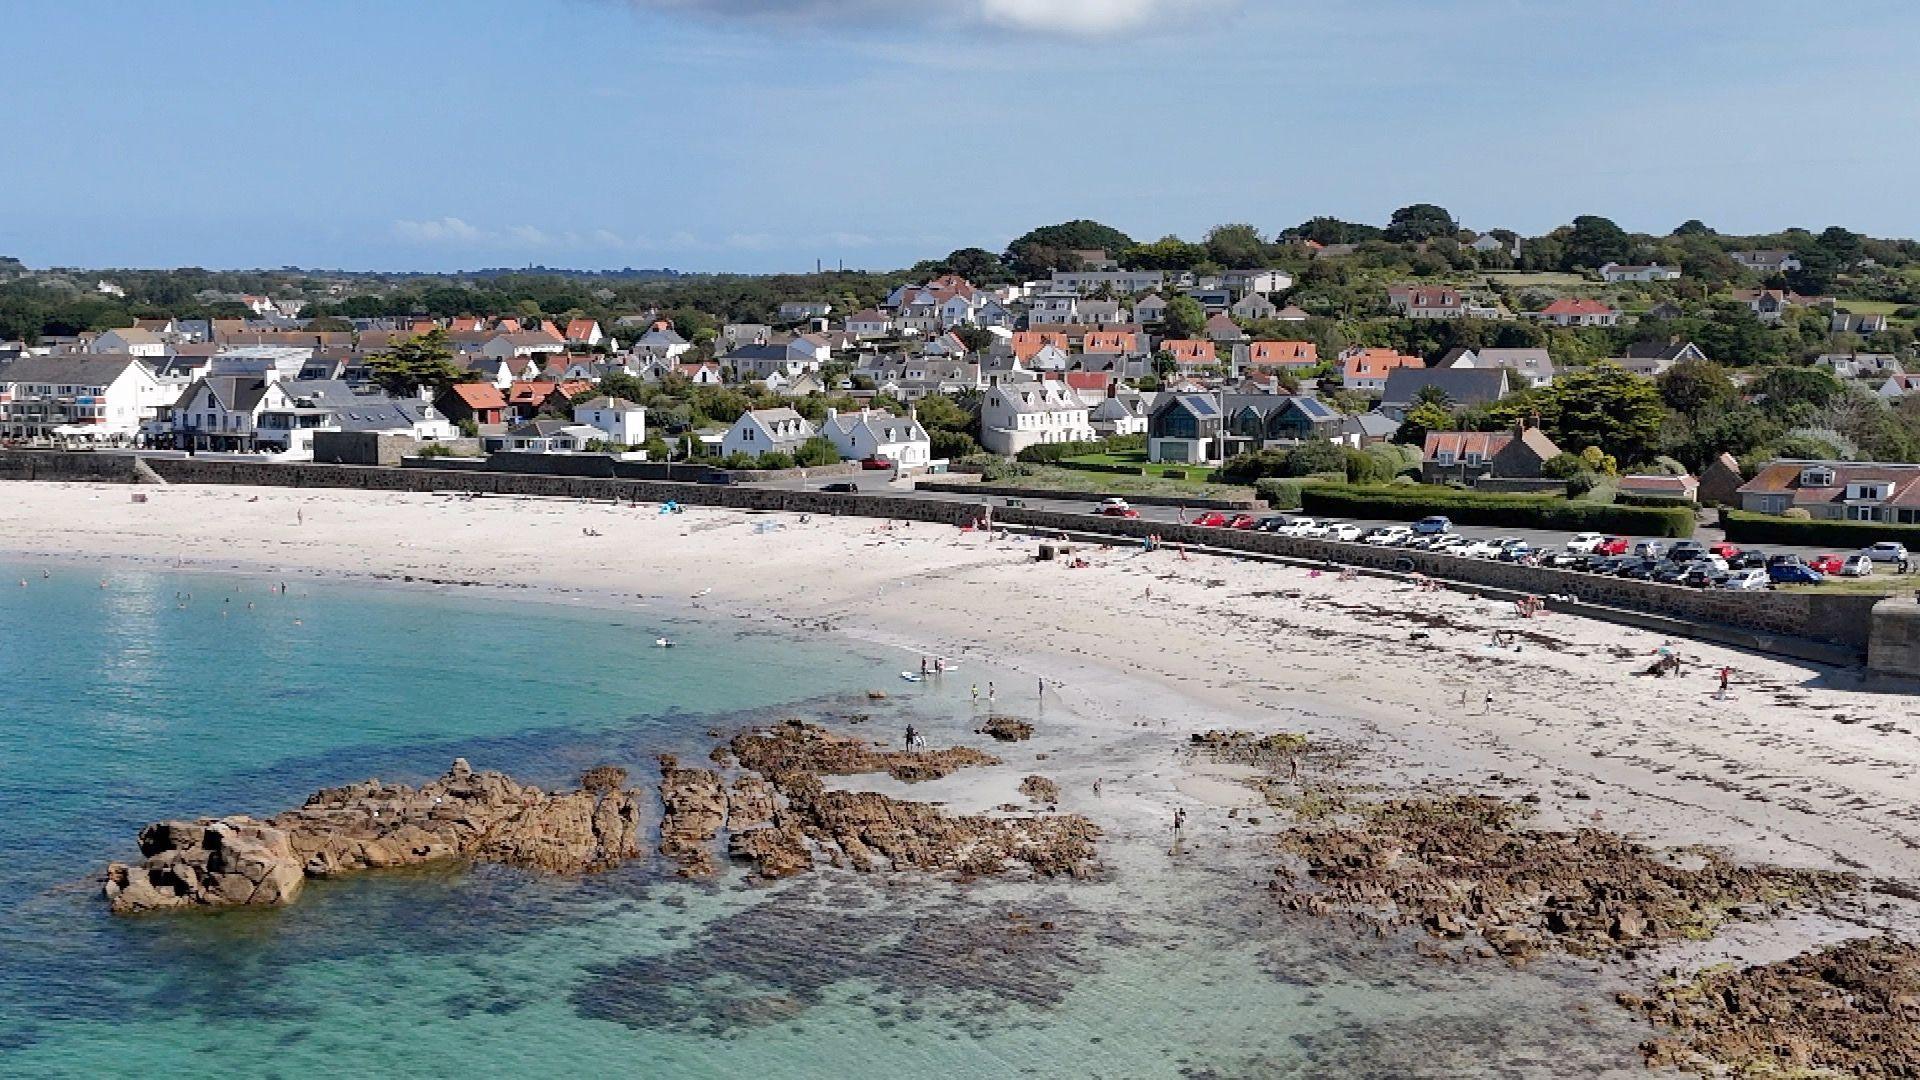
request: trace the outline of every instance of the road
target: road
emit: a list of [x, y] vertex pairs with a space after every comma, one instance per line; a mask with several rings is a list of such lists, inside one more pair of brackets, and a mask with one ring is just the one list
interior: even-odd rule
[[[827, 484], [851, 480], [860, 484], [864, 492], [939, 501], [986, 502], [993, 505], [1003, 505], [1006, 497], [916, 490], [911, 480], [891, 481], [886, 473], [868, 473], [861, 476], [799, 481], [787, 481], [758, 485], [793, 490], [816, 490]], [[1457, 526], [1455, 532], [1467, 538], [1520, 537], [1536, 549], [1562, 549], [1574, 533], [1566, 531], [1479, 526]], [[1022, 501], [1027, 508], [1061, 513], [1091, 515], [1098, 499], [1088, 496], [1063, 493], [1056, 497], [1022, 497]], [[1175, 523], [1180, 520], [1181, 508], [1137, 505], [1141, 520]], [[1836, 553], [1834, 549], [1767, 545], [1763, 548], [1770, 553], [1793, 553], [1809, 559], [1819, 554]], [[1364, 529], [1409, 524], [1407, 520], [1341, 519]], [[1700, 526], [1693, 537], [1709, 545], [1725, 538], [1716, 526]], [[1185, 509], [1186, 521], [1191, 522], [1205, 511]], [[1260, 510], [1251, 512], [1263, 517], [1274, 511]]]

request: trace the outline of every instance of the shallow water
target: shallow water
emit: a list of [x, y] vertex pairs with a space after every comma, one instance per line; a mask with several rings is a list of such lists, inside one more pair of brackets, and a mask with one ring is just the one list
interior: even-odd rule
[[[967, 685], [899, 684], [900, 657], [857, 646], [633, 609], [577, 609], [437, 593], [292, 584], [284, 596], [259, 579], [198, 574], [111, 572], [0, 563], [0, 890], [0, 1074], [311, 1075], [943, 1076], [1562, 1076], [1638, 1071], [1634, 1028], [1599, 979], [1548, 966], [1535, 973], [1431, 964], [1402, 941], [1377, 942], [1273, 911], [1256, 868], [1166, 853], [1118, 829], [1105, 848], [1110, 871], [1092, 883], [961, 883], [825, 872], [766, 888], [747, 887], [736, 871], [711, 885], [679, 882], [650, 860], [585, 881], [543, 879], [500, 868], [389, 874], [314, 884], [289, 910], [126, 920], [106, 916], [94, 878], [106, 860], [131, 857], [137, 828], [159, 817], [282, 809], [320, 787], [365, 778], [424, 780], [457, 756], [537, 782], [560, 785], [602, 760], [643, 767], [661, 750], [704, 756], [710, 731], [793, 713], [823, 718], [865, 713], [880, 736], [912, 719], [937, 743], [966, 735]], [[895, 693], [882, 705], [865, 701], [870, 685]], [[651, 648], [663, 632], [682, 647]]]

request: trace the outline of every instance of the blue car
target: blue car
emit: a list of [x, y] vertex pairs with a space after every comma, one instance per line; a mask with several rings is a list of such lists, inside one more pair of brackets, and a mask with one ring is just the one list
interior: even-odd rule
[[1411, 528], [1416, 535], [1436, 535], [1449, 533], [1452, 529], [1452, 524], [1449, 518], [1442, 516], [1430, 516], [1414, 523]]
[[1767, 572], [1770, 581], [1777, 584], [1783, 583], [1792, 584], [1802, 583], [1807, 584], [1818, 584], [1824, 580], [1825, 575], [1801, 562], [1786, 562], [1782, 561], [1769, 566]]

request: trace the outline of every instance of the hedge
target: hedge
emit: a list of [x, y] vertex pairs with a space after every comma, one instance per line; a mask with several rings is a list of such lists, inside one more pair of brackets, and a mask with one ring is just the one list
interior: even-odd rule
[[1698, 504], [1693, 500], [1681, 497], [1616, 491], [1612, 501], [1617, 505], [1649, 507], [1680, 507], [1690, 509], [1698, 509]]
[[1301, 491], [1301, 508], [1314, 515], [1412, 521], [1431, 515], [1445, 515], [1458, 524], [1602, 532], [1657, 537], [1686, 537], [1694, 533], [1694, 513], [1689, 509], [1640, 507], [1570, 501], [1560, 496], [1466, 491], [1427, 485], [1364, 486], [1337, 484], [1312, 484]]
[[1059, 460], [1051, 463], [1058, 467], [1081, 471], [1138, 476], [1148, 475], [1148, 470], [1141, 466], [1108, 463]]
[[1832, 548], [1843, 551], [1858, 550], [1879, 541], [1898, 541], [1912, 548], [1920, 548], [1920, 526], [1838, 520], [1798, 520], [1728, 508], [1722, 508], [1719, 518], [1728, 540], [1738, 543], [1760, 543]]

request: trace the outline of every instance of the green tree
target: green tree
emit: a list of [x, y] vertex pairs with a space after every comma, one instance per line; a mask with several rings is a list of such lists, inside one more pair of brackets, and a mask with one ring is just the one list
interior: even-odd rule
[[1421, 203], [1404, 207], [1394, 212], [1385, 233], [1386, 239], [1396, 243], [1418, 243], [1442, 237], [1450, 237], [1459, 231], [1459, 226], [1449, 212], [1435, 204]]
[[1134, 244], [1125, 233], [1095, 221], [1081, 219], [1035, 229], [1012, 241], [1001, 260], [1017, 274], [1028, 277], [1039, 277], [1057, 269], [1076, 269], [1080, 262], [1073, 252], [1083, 250], [1102, 250], [1115, 255]]
[[1543, 425], [1552, 439], [1561, 446], [1596, 447], [1620, 461], [1635, 462], [1650, 457], [1661, 432], [1666, 413], [1655, 385], [1613, 364], [1601, 362], [1560, 376], [1541, 397]]
[[1227, 269], [1260, 269], [1266, 262], [1267, 245], [1258, 229], [1250, 224], [1223, 224], [1210, 229], [1204, 248], [1211, 259]]
[[977, 353], [984, 352], [992, 346], [994, 338], [991, 332], [980, 326], [968, 324], [957, 327], [954, 332], [969, 352]]
[[444, 330], [437, 327], [427, 333], [393, 343], [388, 350], [369, 358], [368, 368], [374, 382], [393, 397], [411, 397], [423, 386], [432, 387], [436, 395], [452, 384], [477, 378], [471, 373], [463, 371], [452, 364], [453, 352]]
[[1409, 409], [1394, 436], [1394, 442], [1410, 445], [1423, 446], [1428, 435], [1432, 432], [1454, 430], [1455, 420], [1445, 407], [1429, 402], [1424, 402]]
[[1184, 241], [1177, 236], [1170, 235], [1149, 244], [1131, 246], [1118, 253], [1117, 260], [1126, 268], [1138, 270], [1172, 272], [1189, 271], [1209, 258], [1208, 250], [1205, 246]]
[[1169, 339], [1186, 340], [1200, 337], [1206, 326], [1207, 318], [1204, 308], [1192, 297], [1180, 293], [1167, 301], [1163, 319], [1163, 327]]
[[1004, 267], [999, 259], [987, 250], [976, 247], [968, 247], [953, 251], [942, 261], [945, 271], [965, 278], [977, 284], [987, 283], [1004, 275]]
[[1691, 419], [1707, 413], [1729, 409], [1738, 403], [1739, 396], [1725, 367], [1710, 361], [1688, 361], [1674, 366], [1658, 378], [1657, 385], [1662, 400], [1667, 407]]
[[1582, 215], [1575, 218], [1562, 237], [1562, 269], [1596, 268], [1610, 261], [1619, 261], [1627, 258], [1631, 251], [1632, 241], [1628, 234], [1610, 219], [1595, 215]]

